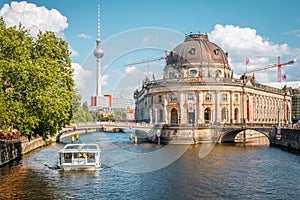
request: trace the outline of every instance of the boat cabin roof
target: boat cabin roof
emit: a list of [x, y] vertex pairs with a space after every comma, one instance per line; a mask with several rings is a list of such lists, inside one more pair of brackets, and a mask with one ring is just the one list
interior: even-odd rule
[[67, 153], [84, 152], [96, 153], [100, 152], [100, 149], [98, 145], [96, 144], [67, 144], [61, 151], [60, 149], [60, 153]]

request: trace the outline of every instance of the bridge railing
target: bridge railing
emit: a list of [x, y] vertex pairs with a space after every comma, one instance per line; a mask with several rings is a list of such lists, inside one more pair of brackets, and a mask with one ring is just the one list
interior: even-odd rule
[[104, 126], [127, 127], [150, 127], [153, 125], [143, 122], [135, 122], [117, 121], [99, 121], [97, 122], [87, 122], [79, 123], [78, 122], [77, 127], [87, 127], [96, 126], [100, 127]]
[[117, 121], [99, 121], [97, 122], [89, 122], [79, 123], [78, 122], [77, 127], [122, 127], [135, 128], [139, 127], [144, 128], [151, 128], [153, 127], [157, 129], [158, 128], [169, 127], [188, 128], [269, 128], [274, 127], [277, 125], [273, 123], [211, 123], [191, 124], [166, 124], [162, 123], [153, 125], [145, 122], [137, 122]]
[[157, 128], [160, 127], [170, 127], [175, 128], [173, 127], [190, 128], [241, 128], [239, 129], [246, 128], [269, 128], [274, 127], [277, 125], [275, 124], [271, 124], [253, 123], [245, 123], [247, 124], [241, 123], [202, 123], [200, 124], [171, 124], [157, 125], [157, 124], [153, 127]]

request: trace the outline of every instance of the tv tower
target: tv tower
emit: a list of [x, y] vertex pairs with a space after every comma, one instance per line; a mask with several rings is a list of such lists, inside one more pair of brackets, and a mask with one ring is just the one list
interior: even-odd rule
[[94, 51], [94, 56], [96, 57], [97, 61], [97, 88], [96, 95], [97, 97], [102, 96], [101, 79], [102, 79], [101, 74], [101, 58], [103, 57], [104, 53], [101, 45], [100, 32], [100, 2], [98, 5], [98, 36], [96, 42], [96, 47]]

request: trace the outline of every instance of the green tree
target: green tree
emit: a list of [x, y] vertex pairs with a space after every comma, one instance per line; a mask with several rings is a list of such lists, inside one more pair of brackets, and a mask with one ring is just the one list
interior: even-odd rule
[[88, 103], [86, 102], [84, 102], [82, 106], [82, 108], [85, 112], [89, 112], [89, 110]]
[[82, 122], [93, 121], [97, 118], [96, 113], [89, 111], [89, 108], [87, 102], [84, 102], [81, 107], [81, 100], [82, 98], [78, 91], [79, 90], [75, 90], [73, 94], [72, 105], [73, 120], [75, 123]]
[[31, 134], [39, 119], [35, 114], [31, 108], [35, 101], [31, 98], [33, 92], [31, 86], [32, 74], [36, 67], [31, 58], [32, 40], [27, 31], [20, 26], [19, 28], [14, 27], [10, 28], [6, 28], [2, 17], [0, 20], [0, 79], [2, 84], [2, 88], [0, 92], [0, 108], [1, 112], [0, 121], [0, 125], [2, 129], [7, 130], [11, 128], [15, 128], [19, 130], [24, 134]]
[[39, 134], [43, 133], [43, 136], [52, 135], [70, 122], [72, 118], [72, 106], [71, 102], [73, 97], [74, 83], [72, 76], [73, 76], [73, 71], [71, 68], [70, 53], [68, 45], [65, 41], [59, 38], [56, 38], [54, 32], [48, 32], [42, 33], [40, 32], [34, 44], [34, 48], [32, 50], [32, 58], [38, 67], [37, 71], [39, 75], [36, 82], [36, 95], [35, 93], [36, 101], [36, 112], [40, 119], [37, 128], [34, 130]]
[[114, 118], [117, 120], [126, 120], [126, 116], [127, 116], [125, 111], [116, 111], [114, 114]]
[[3, 19], [0, 17], [0, 78], [2, 85], [0, 93], [0, 109], [1, 113], [0, 120], [0, 128], [4, 129], [15, 128], [25, 135], [37, 134], [46, 137], [55, 133], [70, 122], [72, 118], [72, 108], [71, 104], [74, 89], [73, 72], [71, 68], [70, 53], [67, 42], [59, 38], [56, 38], [55, 34], [51, 32], [39, 33], [36, 39], [29, 36], [28, 31], [21, 27], [6, 28]]
[[102, 114], [98, 113], [97, 114], [97, 119], [101, 121], [108, 121], [109, 120], [108, 116], [105, 115], [101, 113]]
[[81, 106], [81, 102], [82, 96], [79, 94], [78, 89], [75, 89], [73, 93], [72, 103], [72, 107], [73, 121], [76, 122], [80, 122], [80, 116], [79, 118], [82, 109]]

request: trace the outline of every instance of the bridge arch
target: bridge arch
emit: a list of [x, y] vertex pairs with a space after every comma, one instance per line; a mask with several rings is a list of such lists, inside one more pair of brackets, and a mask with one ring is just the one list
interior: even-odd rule
[[268, 138], [269, 142], [271, 142], [270, 135], [272, 133], [268, 132], [267, 132], [263, 130], [250, 128], [245, 128], [247, 129], [237, 129], [229, 130], [221, 132], [220, 136], [218, 141], [221, 143], [227, 143], [231, 142], [229, 143], [236, 141], [234, 140], [235, 138], [240, 132], [248, 130], [253, 130], [258, 132], [262, 134]]

